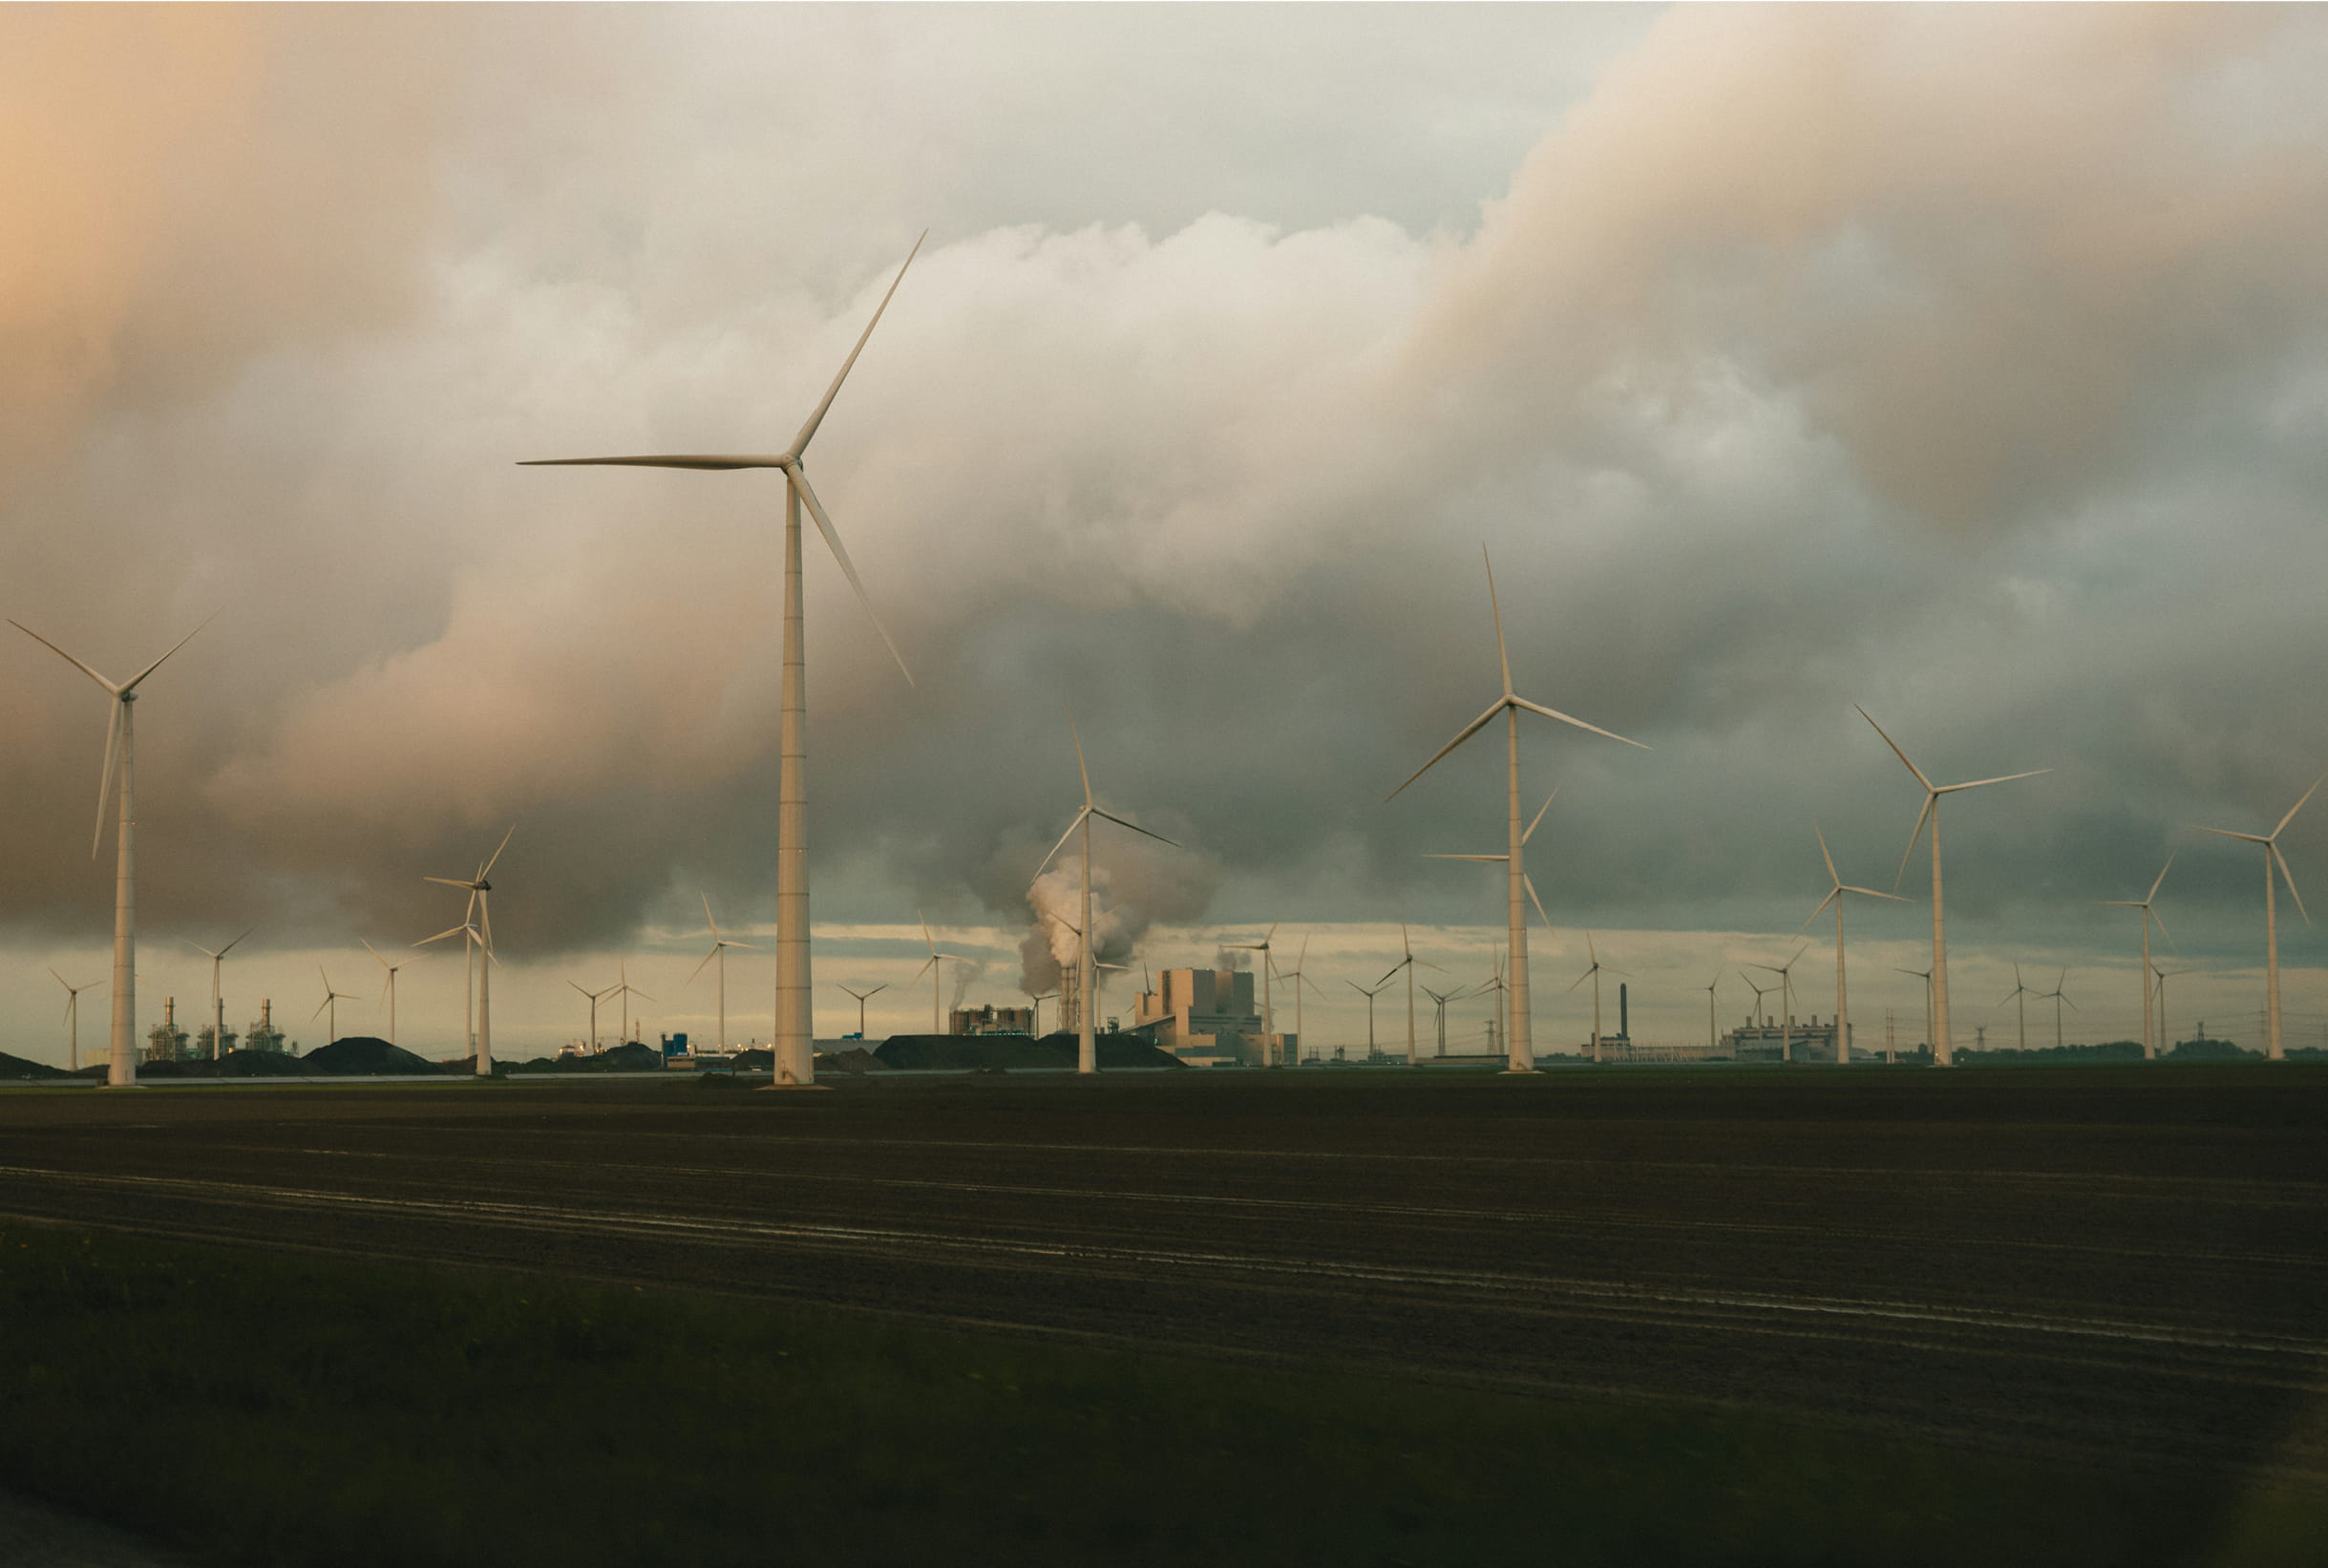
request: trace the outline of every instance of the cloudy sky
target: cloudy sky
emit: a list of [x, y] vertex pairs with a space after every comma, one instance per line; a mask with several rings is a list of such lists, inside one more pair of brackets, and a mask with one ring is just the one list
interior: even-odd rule
[[[0, 10], [0, 579], [7, 613], [119, 676], [220, 611], [139, 703], [140, 1020], [208, 990], [198, 942], [260, 928], [228, 970], [231, 1025], [274, 994], [280, 1018], [379, 981], [357, 938], [401, 944], [458, 918], [444, 888], [519, 824], [496, 880], [503, 1039], [541, 1049], [584, 1027], [578, 997], [627, 952], [660, 1028], [709, 1028], [699, 897], [747, 932], [772, 918], [781, 486], [767, 475], [517, 468], [527, 456], [781, 448], [819, 393], [918, 233], [930, 236], [813, 450], [817, 485], [920, 684], [903, 685], [819, 542], [809, 540], [811, 789], [821, 1035], [855, 1024], [835, 981], [885, 981], [875, 1033], [926, 1019], [915, 910], [986, 965], [944, 986], [1013, 1001], [1033, 869], [1077, 800], [1063, 705], [1073, 703], [1104, 803], [1190, 846], [1153, 857], [1100, 841], [1126, 943], [1155, 964], [1209, 960], [1224, 929], [1312, 931], [1313, 1037], [1364, 1034], [1347, 987], [1396, 960], [1398, 920], [1462, 982], [1484, 970], [1501, 907], [1492, 871], [1422, 859], [1426, 850], [1498, 846], [1501, 748], [1476, 741], [1392, 804], [1383, 797], [1495, 694], [1481, 544], [1492, 549], [1520, 690], [1654, 748], [1529, 726], [1524, 787], [1561, 790], [1531, 861], [1558, 931], [1539, 938], [1539, 991], [1566, 984], [1590, 925], [1640, 991], [1637, 1036], [1702, 1039], [1709, 975], [1783, 953], [1824, 886], [1814, 819], [1851, 880], [1891, 887], [1919, 792], [1852, 706], [1863, 703], [1936, 778], [2053, 772], [1949, 801], [1946, 848], [1959, 1028], [2009, 1027], [2010, 964], [2071, 969], [2072, 1038], [2135, 1032], [2133, 899], [2164, 863], [2177, 1032], [2250, 1033], [2260, 1000], [2259, 855], [2185, 826], [2267, 829], [2327, 766], [2328, 565], [2328, 16], [2269, 8], [1251, 8]], [[0, 654], [0, 1029], [18, 1053], [61, 1059], [56, 982], [104, 974], [112, 867], [88, 854], [106, 705], [85, 677], [19, 634]], [[1856, 908], [1855, 1014], [1920, 1029], [1919, 908]], [[2282, 924], [2296, 1044], [2328, 1028], [2322, 930]], [[408, 1040], [458, 1030], [459, 964], [436, 958], [405, 976]], [[2287, 834], [2298, 887], [2328, 899], [2328, 804]], [[734, 1032], [765, 1034], [770, 962], [747, 953], [730, 970]], [[1540, 1044], [1581, 1033], [1577, 992], [1537, 1015]], [[1831, 961], [1813, 949], [1801, 1011], [1831, 1010]]]

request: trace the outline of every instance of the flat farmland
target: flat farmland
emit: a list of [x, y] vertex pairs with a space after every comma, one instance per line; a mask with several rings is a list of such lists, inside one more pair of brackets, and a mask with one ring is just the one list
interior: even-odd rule
[[998, 1333], [1651, 1404], [1760, 1409], [1948, 1447], [2086, 1463], [2328, 1476], [2328, 1070], [2290, 1067], [1901, 1070], [1569, 1070], [1524, 1080], [1389, 1070], [839, 1079], [830, 1092], [773, 1093], [673, 1082], [28, 1091], [0, 1095], [0, 1215], [173, 1238], [705, 1289]]

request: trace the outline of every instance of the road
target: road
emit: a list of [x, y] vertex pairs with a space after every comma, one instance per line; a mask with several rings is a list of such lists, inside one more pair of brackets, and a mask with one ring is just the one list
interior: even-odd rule
[[2217, 1070], [1572, 1070], [1523, 1080], [1375, 1070], [863, 1080], [807, 1094], [650, 1083], [25, 1092], [0, 1095], [0, 1213], [181, 1237], [688, 1285], [995, 1329], [1233, 1358], [1306, 1361], [1500, 1387], [1798, 1411], [1894, 1437], [2070, 1460], [2328, 1474], [2328, 1071], [2299, 1066]]

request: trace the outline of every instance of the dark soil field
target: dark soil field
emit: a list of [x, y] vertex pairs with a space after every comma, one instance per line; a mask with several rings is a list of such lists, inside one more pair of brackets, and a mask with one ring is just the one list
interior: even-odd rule
[[0, 1094], [0, 1216], [317, 1258], [427, 1261], [608, 1286], [679, 1287], [1019, 1345], [1163, 1356], [1183, 1365], [1375, 1380], [1706, 1420], [1770, 1419], [1852, 1437], [1873, 1453], [1939, 1455], [2032, 1473], [2238, 1490], [2328, 1483], [2328, 1071], [2315, 1066], [2137, 1066], [1951, 1070], [1572, 1070], [1523, 1080], [1375, 1070], [838, 1080], [829, 1092], [709, 1092], [676, 1081], [107, 1091], [32, 1088]]

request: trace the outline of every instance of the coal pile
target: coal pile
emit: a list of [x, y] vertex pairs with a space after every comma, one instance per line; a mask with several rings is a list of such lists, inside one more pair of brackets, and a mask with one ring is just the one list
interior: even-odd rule
[[255, 1077], [280, 1077], [304, 1075], [309, 1070], [303, 1060], [281, 1051], [245, 1050], [230, 1050], [219, 1066], [223, 1070], [216, 1075], [233, 1078]]
[[595, 1054], [582, 1053], [562, 1055], [553, 1058], [536, 1058], [510, 1064], [507, 1070], [513, 1073], [579, 1073], [622, 1072], [660, 1070], [664, 1063], [655, 1049], [637, 1042], [629, 1042]]
[[0, 1052], [0, 1079], [26, 1080], [61, 1078], [69, 1075], [64, 1070]]
[[839, 1051], [815, 1053], [814, 1060], [815, 1070], [819, 1074], [834, 1072], [856, 1075], [874, 1070], [881, 1070], [884, 1066], [876, 1055], [860, 1047], [849, 1047]]
[[344, 1037], [307, 1054], [300, 1062], [301, 1070], [310, 1074], [349, 1076], [434, 1074], [441, 1070], [436, 1065], [376, 1037]]
[[[1073, 1069], [1077, 1062], [1077, 1036], [1057, 1032], [1039, 1039], [1017, 1035], [899, 1035], [889, 1038], [873, 1053], [883, 1066], [898, 1070], [990, 1070], [996, 1069]], [[1100, 1069], [1177, 1068], [1186, 1065], [1141, 1036], [1104, 1033], [1095, 1036], [1095, 1056]]]

